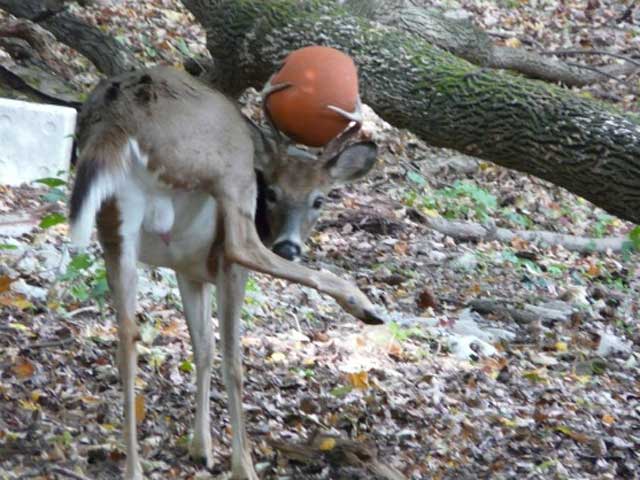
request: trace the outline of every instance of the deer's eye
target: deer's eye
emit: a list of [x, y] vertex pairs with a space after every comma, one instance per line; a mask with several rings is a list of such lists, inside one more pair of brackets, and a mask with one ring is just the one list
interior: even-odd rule
[[266, 191], [265, 192], [265, 197], [267, 202], [272, 204], [277, 202], [277, 197], [278, 197], [277, 193], [275, 189], [271, 187], [267, 187]]
[[313, 208], [316, 209], [321, 209], [324, 204], [324, 198], [322, 197], [318, 197], [314, 200], [313, 204]]

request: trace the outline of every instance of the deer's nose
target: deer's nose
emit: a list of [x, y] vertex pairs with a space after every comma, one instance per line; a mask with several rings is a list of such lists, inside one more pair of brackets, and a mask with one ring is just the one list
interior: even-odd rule
[[289, 240], [285, 240], [277, 243], [273, 246], [273, 251], [278, 255], [288, 260], [293, 260], [300, 257], [301, 251], [300, 246], [293, 242]]

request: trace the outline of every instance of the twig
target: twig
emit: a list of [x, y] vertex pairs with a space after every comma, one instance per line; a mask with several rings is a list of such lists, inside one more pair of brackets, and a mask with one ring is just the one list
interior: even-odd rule
[[578, 55], [589, 55], [608, 56], [616, 58], [621, 59], [627, 62], [640, 67], [640, 61], [631, 58], [625, 55], [617, 53], [598, 50], [588, 49], [590, 50], [555, 50], [557, 51], [549, 50], [541, 51], [540, 54], [545, 55], [569, 56]]
[[540, 49], [544, 48], [542, 44], [536, 40], [528, 36], [526, 37], [519, 37], [517, 34], [510, 32], [490, 31], [486, 31], [487, 35], [503, 39], [515, 39], [519, 40], [522, 44], [535, 46]]
[[48, 348], [62, 346], [71, 343], [76, 339], [72, 336], [63, 339], [57, 340], [44, 341], [35, 343], [22, 347], [22, 350], [32, 350], [42, 348]]
[[[6, 220], [0, 221], [0, 226], [5, 226], [18, 225], [26, 223], [30, 223], [38, 220], [38, 218], [41, 214], [46, 213], [53, 210], [58, 207], [54, 204], [48, 204], [38, 208], [25, 213], [21, 215], [17, 214], [2, 215], [0, 218], [4, 217], [5, 218], [10, 215], [15, 217], [11, 220]], [[4, 67], [0, 66], [0, 70]]]
[[582, 64], [571, 62], [565, 62], [567, 66], [568, 65], [577, 68], [579, 68], [591, 71], [608, 78], [614, 80], [618, 82], [622, 81], [617, 77], [601, 70], [595, 67], [589, 66]]
[[72, 471], [61, 467], [53, 466], [49, 468], [50, 472], [65, 476], [74, 480], [89, 480], [88, 478], [82, 475], [76, 473]]
[[468, 305], [474, 311], [483, 315], [492, 314], [499, 315], [505, 318], [510, 319], [519, 324], [529, 324], [540, 318], [537, 314], [523, 309], [512, 307], [508, 301], [502, 301], [490, 299], [477, 299], [470, 302]]
[[389, 480], [406, 480], [405, 476], [397, 469], [380, 461], [377, 457], [377, 452], [375, 448], [362, 443], [342, 438], [322, 432], [315, 432], [306, 444], [286, 442], [274, 439], [269, 440], [270, 445], [280, 452], [285, 457], [302, 463], [311, 464], [315, 463], [323, 457], [335, 466], [347, 466], [361, 469], [378, 478]]
[[488, 241], [495, 240], [506, 243], [518, 238], [536, 244], [559, 245], [568, 250], [584, 253], [613, 251], [611, 252], [620, 252], [629, 239], [625, 237], [591, 238], [558, 233], [549, 231], [512, 230], [504, 228], [499, 228], [494, 225], [482, 225], [474, 222], [454, 221], [448, 220], [441, 217], [429, 217], [423, 216], [419, 217], [412, 212], [416, 218], [431, 228], [460, 241]]
[[630, 23], [633, 23], [633, 11], [635, 7], [636, 0], [632, 0], [630, 4], [623, 14], [617, 19], [616, 23], [621, 23], [627, 21]]
[[84, 307], [76, 309], [70, 312], [66, 315], [67, 318], [71, 318], [82, 313], [91, 312], [98, 312], [99, 310], [94, 306], [86, 306], [88, 307]]

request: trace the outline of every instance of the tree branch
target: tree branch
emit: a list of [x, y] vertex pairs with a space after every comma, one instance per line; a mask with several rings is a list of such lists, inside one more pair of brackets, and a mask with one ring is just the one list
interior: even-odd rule
[[61, 7], [61, 2], [53, 2], [54, 7], [50, 7], [50, 1], [38, 0], [0, 0], [0, 8], [17, 17], [34, 21], [53, 34], [57, 40], [74, 49], [89, 59], [99, 71], [109, 76], [140, 67], [141, 63], [137, 59], [126, 47], [122, 45], [109, 35], [105, 34], [97, 28], [89, 25], [68, 12]]
[[487, 226], [472, 222], [454, 221], [448, 220], [441, 217], [425, 217], [424, 222], [427, 226], [437, 231], [460, 241], [490, 241], [495, 240], [505, 243], [509, 243], [516, 239], [520, 239], [534, 244], [551, 246], [558, 245], [568, 250], [583, 253], [600, 252], [620, 252], [628, 242], [627, 237], [594, 238], [577, 236], [548, 231], [513, 230], [491, 226]]
[[417, 7], [409, 0], [347, 0], [346, 5], [354, 15], [361, 16], [407, 31], [464, 59], [481, 67], [510, 70], [520, 73], [529, 77], [555, 83], [559, 82], [569, 86], [583, 86], [603, 81], [604, 77], [626, 75], [633, 73], [638, 69], [627, 66], [600, 74], [602, 70], [573, 65], [556, 59], [548, 58], [541, 54], [521, 48], [498, 46], [494, 44], [488, 33], [478, 27], [468, 18], [456, 18], [454, 13], [446, 12], [433, 8], [428, 9]]
[[65, 106], [79, 110], [83, 103], [79, 102], [69, 101], [54, 97], [33, 87], [28, 84], [21, 78], [3, 66], [0, 65], [0, 82], [1, 82], [16, 90], [36, 99], [51, 104]]

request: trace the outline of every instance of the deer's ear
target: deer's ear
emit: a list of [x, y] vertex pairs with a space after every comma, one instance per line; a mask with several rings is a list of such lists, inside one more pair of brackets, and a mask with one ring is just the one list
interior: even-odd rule
[[328, 169], [330, 176], [335, 183], [348, 183], [363, 177], [368, 173], [375, 164], [377, 157], [377, 148], [376, 144], [370, 141], [366, 141], [353, 144], [346, 148], [337, 155], [327, 162], [326, 168]]
[[261, 127], [248, 117], [244, 116], [248, 126], [254, 146], [254, 168], [258, 170], [263, 171], [270, 165], [276, 154], [277, 150], [277, 144], [272, 131], [270, 129]]

